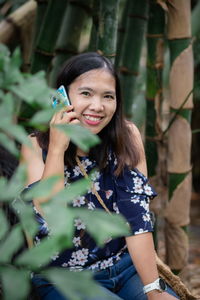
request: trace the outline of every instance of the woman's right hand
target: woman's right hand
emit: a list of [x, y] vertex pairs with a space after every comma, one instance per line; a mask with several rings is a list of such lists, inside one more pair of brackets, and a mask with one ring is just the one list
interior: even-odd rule
[[80, 122], [77, 118], [77, 114], [73, 111], [73, 106], [71, 105], [65, 107], [58, 112], [55, 113], [52, 118], [50, 122], [50, 134], [49, 145], [49, 149], [51, 149], [51, 146], [54, 150], [57, 150], [65, 152], [68, 147], [70, 140], [70, 138], [63, 132], [59, 129], [53, 126], [53, 125], [66, 124], [80, 124]]

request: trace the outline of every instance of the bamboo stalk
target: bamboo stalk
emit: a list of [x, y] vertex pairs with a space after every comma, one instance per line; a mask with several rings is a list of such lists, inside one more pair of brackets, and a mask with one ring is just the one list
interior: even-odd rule
[[98, 41], [97, 46], [97, 51], [107, 57], [114, 62], [114, 59], [116, 54], [117, 32], [118, 12], [119, 4], [119, 0], [101, 0], [100, 3], [99, 24], [99, 29], [97, 33], [97, 37]]
[[20, 32], [30, 24], [33, 24], [35, 19], [36, 7], [37, 6], [35, 1], [34, 0], [30, 0], [14, 12], [11, 14], [4, 20], [0, 23], [0, 43], [6, 44], [7, 45], [11, 43], [16, 35], [19, 39], [19, 32]]
[[32, 61], [31, 69], [32, 73], [34, 73], [40, 70], [47, 70], [54, 55], [54, 51], [56, 42], [58, 37], [58, 33], [60, 29], [67, 4], [67, 0], [61, 0], [53, 1], [55, 0], [50, 0], [47, 9], [43, 23], [41, 27], [37, 41], [35, 50]]
[[49, 76], [49, 82], [51, 86], [55, 86], [55, 80], [57, 76], [59, 70], [64, 61], [65, 61], [73, 55], [77, 54], [79, 52], [79, 48], [82, 30], [88, 18], [91, 14], [91, 0], [80, 0], [78, 1], [70, 1], [67, 7], [57, 42], [55, 51], [56, 55], [53, 61], [52, 70]]
[[[170, 95], [171, 119], [176, 112], [176, 119], [170, 124], [169, 131], [168, 145], [169, 149], [168, 169], [169, 179], [169, 201], [165, 212], [166, 224], [165, 230], [166, 244], [166, 263], [177, 273], [186, 265], [188, 257], [188, 245], [187, 226], [189, 222], [189, 217], [191, 193], [191, 164], [190, 160], [191, 144], [191, 131], [190, 127], [191, 113], [193, 105], [192, 101], [193, 77], [193, 58], [191, 40], [191, 34], [190, 1], [186, 0], [171, 0], [167, 2], [168, 8], [168, 36], [171, 59], [170, 82]], [[184, 102], [185, 98], [188, 100]], [[188, 94], [189, 98], [187, 99]]]
[[142, 48], [147, 25], [148, 13], [149, 8], [148, 1], [144, 0], [139, 1], [135, 0], [129, 0], [129, 12], [128, 16], [126, 33], [124, 39], [122, 51], [122, 61], [120, 65], [120, 76], [121, 78], [123, 95], [125, 100], [125, 111], [126, 115], [129, 119], [133, 118], [132, 106], [133, 102], [136, 80], [139, 74], [140, 61], [141, 53]]
[[100, 0], [94, 0], [92, 4], [92, 27], [91, 31], [89, 44], [88, 49], [88, 51], [96, 51], [97, 49], [98, 37], [98, 33], [97, 35], [99, 28], [99, 16], [100, 4]]

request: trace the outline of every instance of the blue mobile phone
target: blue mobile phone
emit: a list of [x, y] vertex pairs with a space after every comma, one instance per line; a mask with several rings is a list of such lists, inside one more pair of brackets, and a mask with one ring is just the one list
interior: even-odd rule
[[60, 98], [62, 102], [65, 106], [71, 105], [71, 103], [68, 96], [64, 86], [62, 85], [57, 89], [57, 93], [59, 94], [59, 98], [58, 100], [55, 96], [54, 98], [53, 96], [52, 105], [54, 109], [60, 102]]

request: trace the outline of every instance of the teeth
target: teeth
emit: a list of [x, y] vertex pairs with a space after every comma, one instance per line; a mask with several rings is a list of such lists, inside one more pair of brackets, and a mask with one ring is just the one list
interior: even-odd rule
[[101, 117], [94, 117], [86, 115], [85, 114], [85, 118], [88, 120], [94, 121], [98, 121], [101, 120]]

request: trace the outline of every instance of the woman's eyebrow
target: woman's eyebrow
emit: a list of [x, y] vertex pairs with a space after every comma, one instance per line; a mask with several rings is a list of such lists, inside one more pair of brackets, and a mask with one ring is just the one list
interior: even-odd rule
[[79, 90], [82, 91], [80, 90], [85, 90], [94, 91], [92, 88], [88, 87], [81, 87], [77, 89]]

